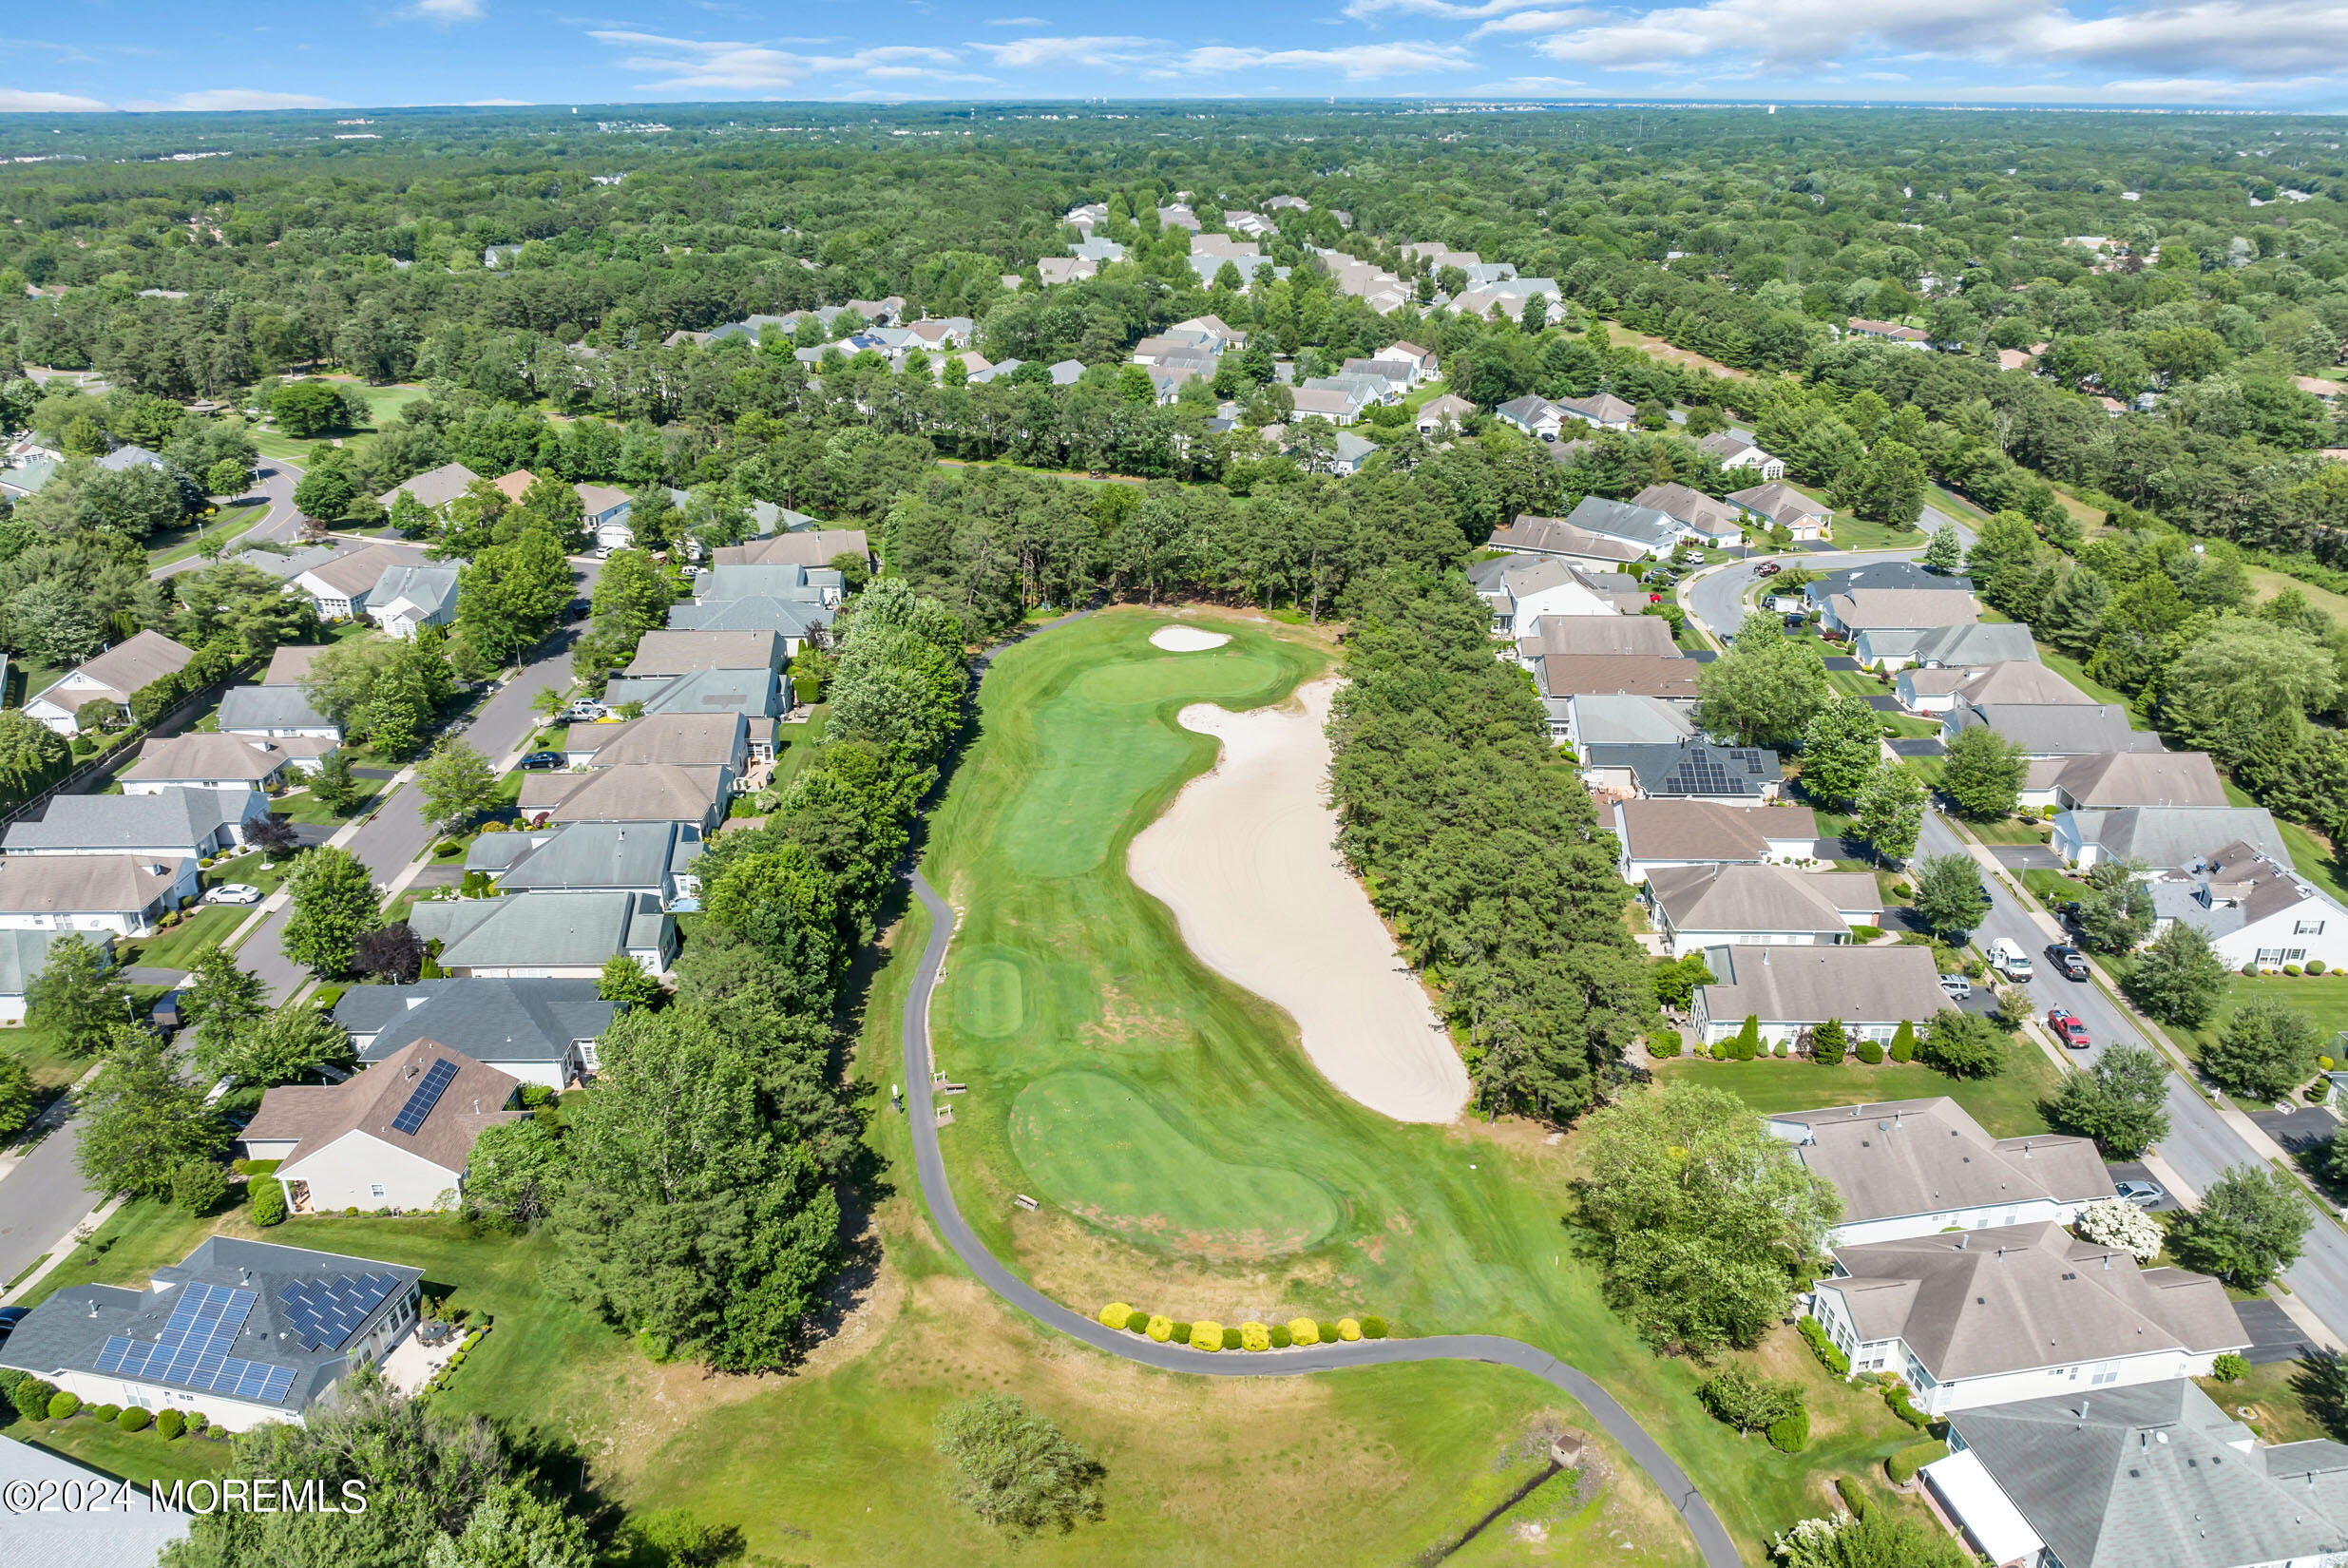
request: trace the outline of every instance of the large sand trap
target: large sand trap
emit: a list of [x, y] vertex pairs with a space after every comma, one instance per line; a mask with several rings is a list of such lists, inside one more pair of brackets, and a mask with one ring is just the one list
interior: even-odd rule
[[1229, 635], [1186, 625], [1169, 624], [1159, 628], [1152, 634], [1150, 641], [1153, 645], [1168, 651], [1202, 651], [1223, 645], [1231, 641]]
[[1295, 1017], [1308, 1056], [1343, 1094], [1399, 1120], [1435, 1122], [1454, 1119], [1471, 1090], [1464, 1068], [1419, 985], [1335, 850], [1336, 815], [1322, 800], [1330, 753], [1324, 731], [1335, 680], [1302, 687], [1296, 704], [1238, 714], [1206, 703], [1184, 708], [1182, 725], [1223, 741], [1215, 771], [1188, 784], [1166, 813], [1132, 840], [1128, 870], [1136, 884], [1173, 908], [1189, 946], [1208, 966]]

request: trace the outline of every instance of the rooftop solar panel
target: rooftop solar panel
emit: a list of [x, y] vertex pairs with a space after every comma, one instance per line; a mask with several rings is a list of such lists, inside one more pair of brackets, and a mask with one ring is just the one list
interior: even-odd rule
[[372, 1273], [296, 1282], [304, 1288], [296, 1300], [293, 1284], [279, 1291], [279, 1304], [293, 1331], [310, 1348], [341, 1348], [398, 1285], [396, 1275]]
[[456, 1066], [445, 1059], [434, 1061], [411, 1092], [406, 1103], [392, 1121], [392, 1130], [412, 1136], [418, 1132], [457, 1072]]
[[270, 1403], [281, 1403], [293, 1385], [294, 1369], [249, 1361], [229, 1353], [258, 1298], [252, 1291], [200, 1283], [186, 1286], [157, 1338], [149, 1343], [120, 1334], [107, 1337], [97, 1358], [98, 1371]]

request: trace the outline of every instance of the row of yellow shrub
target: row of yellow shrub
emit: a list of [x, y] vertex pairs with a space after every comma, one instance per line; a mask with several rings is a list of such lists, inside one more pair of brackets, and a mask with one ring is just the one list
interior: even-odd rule
[[1144, 1335], [1156, 1342], [1182, 1344], [1202, 1351], [1233, 1350], [1260, 1351], [1332, 1342], [1349, 1342], [1388, 1337], [1388, 1326], [1380, 1316], [1344, 1317], [1331, 1324], [1300, 1317], [1284, 1324], [1270, 1325], [1250, 1321], [1230, 1328], [1208, 1319], [1187, 1324], [1139, 1310], [1123, 1302], [1112, 1302], [1100, 1310], [1097, 1319], [1104, 1326]]

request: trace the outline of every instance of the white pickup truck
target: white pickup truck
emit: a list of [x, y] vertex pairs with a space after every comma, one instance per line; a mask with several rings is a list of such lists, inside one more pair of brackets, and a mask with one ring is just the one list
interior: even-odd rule
[[2033, 978], [2031, 958], [2013, 939], [1999, 938], [1991, 942], [1984, 950], [1988, 965], [2011, 984], [2027, 984]]

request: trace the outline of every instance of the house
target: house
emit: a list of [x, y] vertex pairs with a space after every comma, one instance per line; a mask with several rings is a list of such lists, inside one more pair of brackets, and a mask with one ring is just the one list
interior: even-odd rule
[[1779, 480], [1729, 493], [1726, 500], [1744, 508], [1755, 521], [1785, 528], [1795, 542], [1816, 540], [1830, 537], [1832, 511]]
[[625, 953], [652, 975], [664, 977], [678, 949], [675, 921], [652, 895], [622, 892], [531, 891], [487, 899], [430, 899], [413, 906], [410, 927], [428, 942], [440, 942], [439, 966], [451, 976], [509, 979], [593, 979], [611, 956]]
[[233, 1433], [274, 1422], [297, 1421], [346, 1375], [381, 1362], [418, 1322], [422, 1270], [365, 1258], [213, 1235], [178, 1264], [156, 1270], [145, 1289], [101, 1285], [67, 1285], [33, 1310], [0, 1346], [0, 1364], [37, 1376], [90, 1404], [202, 1412], [210, 1423]]
[[1965, 728], [1987, 727], [2021, 750], [2023, 755], [2031, 760], [2114, 752], [2159, 752], [2162, 748], [2158, 736], [2131, 730], [2127, 710], [2120, 705], [2090, 702], [1971, 704], [1959, 699], [1942, 717], [1942, 743], [1952, 742]]
[[1346, 430], [1341, 430], [1335, 435], [1328, 471], [1340, 477], [1347, 477], [1357, 473], [1369, 458], [1382, 449], [1379, 445]]
[[1777, 753], [1766, 749], [1718, 746], [1699, 738], [1661, 744], [1580, 744], [1581, 778], [1595, 794], [1615, 798], [1631, 796], [1697, 800], [1730, 806], [1766, 804], [1779, 798], [1784, 774]]
[[2156, 933], [2178, 922], [2202, 930], [2229, 969], [2273, 971], [2320, 961], [2328, 969], [2348, 966], [2348, 910], [2299, 875], [2291, 862], [2238, 841], [2150, 877]]
[[793, 705], [792, 682], [766, 669], [730, 671], [708, 670], [668, 678], [615, 679], [606, 684], [604, 701], [616, 709], [631, 702], [642, 702], [644, 716], [726, 714], [740, 715], [748, 723], [752, 760], [770, 760], [774, 754], [775, 719]]
[[610, 767], [633, 763], [665, 762], [689, 767], [717, 766], [729, 769], [737, 779], [748, 775], [750, 757], [750, 720], [738, 713], [678, 713], [652, 715], [631, 720], [570, 725], [561, 749], [570, 766]]
[[1848, 634], [1854, 638], [1870, 629], [1921, 630], [1978, 623], [1979, 610], [1970, 591], [1937, 587], [1909, 589], [1861, 588], [1827, 597], [1822, 609], [1822, 624], [1826, 631]]
[[1814, 812], [1806, 807], [1732, 807], [1696, 801], [1670, 799], [1628, 799], [1616, 802], [1613, 813], [1614, 832], [1621, 851], [1620, 868], [1626, 880], [1638, 886], [1658, 869], [1723, 863], [1780, 864], [1817, 858], [1818, 833]]
[[574, 486], [582, 503], [582, 529], [591, 535], [599, 547], [614, 549], [624, 548], [633, 544], [634, 534], [628, 520], [633, 501], [626, 491], [608, 486], [582, 484]]
[[1103, 238], [1089, 237], [1067, 246], [1071, 256], [1097, 263], [1119, 261], [1125, 258], [1127, 249], [1119, 242]]
[[1098, 275], [1100, 263], [1091, 258], [1057, 258], [1045, 257], [1036, 262], [1040, 285], [1045, 287], [1087, 279]]
[[[1659, 616], [1615, 614], [1610, 604], [1594, 613], [1559, 613], [1544, 610], [1519, 628], [1518, 657], [1525, 661], [1561, 660], [1594, 656], [1671, 659], [1681, 657], [1672, 641], [1669, 624]], [[1519, 621], [1526, 620], [1520, 609]]]
[[1793, 1144], [1804, 1167], [1832, 1184], [1842, 1200], [1842, 1217], [1829, 1236], [1833, 1247], [1906, 1239], [2016, 1224], [2071, 1224], [2087, 1204], [2116, 1196], [2112, 1178], [2090, 1138], [2044, 1134], [2001, 1139], [1992, 1138], [1962, 1106], [1947, 1096], [1776, 1113], [1766, 1119], [1768, 1132]]
[[1719, 431], [1702, 438], [1696, 444], [1699, 449], [1718, 458], [1724, 470], [1751, 469], [1765, 482], [1782, 480], [1785, 471], [1783, 460], [1765, 451], [1747, 437], [1732, 431]]
[[[845, 574], [839, 569], [824, 566], [811, 567], [792, 562], [749, 563], [717, 564], [694, 580], [694, 603], [702, 604], [752, 598], [770, 598], [804, 605], [811, 612], [821, 608], [824, 625], [830, 622], [830, 613], [846, 597]], [[672, 606], [672, 618], [682, 606]], [[671, 629], [690, 629], [677, 626], [673, 618]]]
[[1403, 339], [1378, 351], [1375, 357], [1382, 361], [1405, 363], [1410, 367], [1414, 375], [1414, 385], [1434, 379], [1440, 375], [1440, 364], [1436, 352]]
[[1527, 513], [1518, 515], [1511, 524], [1495, 530], [1486, 542], [1485, 548], [1553, 557], [1569, 562], [1606, 568], [1648, 560], [1651, 552], [1641, 545], [1596, 535], [1562, 520]]
[[1291, 395], [1293, 419], [1320, 418], [1340, 426], [1349, 425], [1358, 420], [1362, 411], [1372, 400], [1348, 388], [1308, 384], [1294, 390]]
[[162, 455], [135, 443], [126, 443], [95, 459], [97, 468], [118, 472], [142, 467], [162, 470], [166, 468], [166, 462]]
[[1907, 946], [1762, 947], [1715, 947], [1705, 950], [1705, 960], [1717, 983], [1696, 987], [1691, 1007], [1698, 1042], [1707, 1046], [1736, 1035], [1748, 1016], [1756, 1018], [1764, 1042], [1792, 1042], [1830, 1018], [1841, 1020], [1852, 1041], [1890, 1042], [1901, 1022], [1921, 1024], [1948, 1004], [1930, 948]]
[[149, 934], [162, 915], [194, 901], [200, 892], [200, 871], [196, 859], [94, 853], [72, 855], [9, 854], [0, 857], [0, 930], [108, 931], [123, 938]]
[[352, 620], [363, 612], [369, 596], [391, 569], [414, 564], [412, 553], [379, 545], [368, 546], [320, 562], [296, 574], [292, 581], [296, 591], [311, 599], [321, 621]]
[[1873, 1371], [1901, 1377], [1919, 1409], [1936, 1417], [2056, 1393], [2089, 1402], [2131, 1386], [2209, 1374], [2215, 1355], [2247, 1349], [2250, 1340], [2218, 1280], [2171, 1268], [2143, 1269], [2127, 1251], [2074, 1237], [2050, 1219], [1834, 1247], [1835, 1272], [1814, 1284], [1809, 1310], [1858, 1372]]
[[1919, 349], [1929, 347], [1929, 335], [1921, 330], [1889, 322], [1855, 317], [1851, 317], [1845, 330], [1848, 335], [1871, 338], [1894, 343], [1900, 346]]
[[38, 820], [18, 820], [9, 825], [0, 851], [10, 855], [141, 854], [151, 859], [205, 859], [232, 851], [242, 840], [243, 824], [267, 813], [266, 799], [257, 790], [238, 793], [203, 788], [166, 788], [144, 794], [54, 795]]
[[596, 983], [587, 979], [427, 979], [409, 985], [352, 986], [334, 1007], [334, 1017], [348, 1032], [361, 1063], [378, 1064], [427, 1039], [520, 1080], [560, 1089], [581, 1080], [595, 1070], [597, 1040], [610, 1025], [620, 1004], [599, 999]]
[[1652, 507], [1589, 495], [1584, 497], [1564, 519], [1566, 525], [1601, 539], [1633, 545], [1649, 556], [1666, 554], [1691, 532], [1671, 516]]
[[1495, 417], [1526, 434], [1541, 440], [1554, 442], [1557, 439], [1565, 415], [1559, 408], [1545, 398], [1529, 394], [1501, 403], [1495, 411]]
[[2095, 706], [2097, 700], [2049, 668], [2033, 660], [1999, 661], [1965, 675], [1949, 693], [1944, 712], [1962, 706], [1985, 709], [2003, 706]]
[[1950, 1419], [1949, 1455], [1921, 1470], [1937, 1505], [1958, 1524], [1967, 1542], [1995, 1563], [2078, 1568], [2325, 1568], [2348, 1544], [2348, 1446], [2320, 1438], [2272, 1445], [2225, 1412], [2195, 1384], [2181, 1378], [2082, 1392], [2070, 1386], [2045, 1397], [1955, 1412]]
[[291, 781], [292, 774], [315, 774], [337, 744], [333, 740], [292, 736], [274, 738], [214, 733], [196, 732], [146, 740], [138, 761], [121, 776], [125, 794], [151, 794], [169, 788], [200, 788], [226, 792], [241, 798], [253, 790], [269, 790]]
[[182, 670], [195, 657], [195, 651], [153, 630], [143, 630], [74, 668], [25, 703], [23, 712], [53, 731], [69, 737], [79, 733], [78, 711], [94, 700], [111, 703], [120, 718], [128, 719], [130, 695], [154, 681]]
[[1635, 406], [1611, 393], [1601, 393], [1589, 399], [1567, 398], [1558, 400], [1556, 406], [1564, 414], [1598, 430], [1626, 430], [1632, 428], [1638, 412]]
[[[721, 546], [715, 552], [713, 564], [716, 569], [738, 564], [797, 565], [808, 568], [828, 567], [843, 554], [869, 563], [871, 558], [865, 529], [811, 528], [784, 533], [740, 545]], [[701, 597], [716, 597], [705, 582], [698, 590]]]
[[530, 488], [540, 481], [534, 472], [525, 468], [518, 468], [501, 476], [492, 482], [493, 487], [511, 504], [520, 505], [525, 498]]
[[518, 805], [524, 818], [553, 823], [594, 822], [677, 821], [712, 832], [721, 821], [738, 781], [729, 767], [661, 762], [628, 762], [584, 772], [532, 773], [524, 778]]
[[[673, 606], [669, 614], [669, 630], [755, 631], [772, 633], [782, 640], [786, 658], [795, 658], [819, 630], [833, 623], [836, 612], [827, 604], [761, 594], [724, 599], [707, 598]], [[723, 571], [739, 572], [757, 568], [719, 568]]]
[[0, 1495], [21, 1499], [9, 1517], [10, 1545], [25, 1561], [58, 1568], [152, 1568], [168, 1547], [189, 1537], [192, 1516], [155, 1493], [126, 1488], [120, 1480], [84, 1467], [48, 1449], [0, 1435]]
[[1415, 428], [1422, 436], [1432, 436], [1446, 425], [1456, 428], [1462, 426], [1477, 411], [1476, 405], [1464, 398], [1446, 392], [1428, 400], [1421, 406], [1415, 417]]
[[341, 725], [312, 708], [310, 698], [299, 685], [248, 685], [232, 687], [222, 694], [216, 720], [218, 731], [222, 734], [275, 738], [293, 736], [338, 741], [344, 737]]
[[1549, 616], [1613, 616], [1615, 607], [1590, 584], [1584, 571], [1561, 559], [1530, 555], [1502, 556], [1469, 564], [1469, 583], [1491, 608], [1493, 636], [1509, 640], [1526, 634], [1537, 620]]
[[1567, 698], [1566, 743], [1582, 749], [1603, 745], [1674, 746], [1696, 736], [1688, 704], [1649, 697], [1589, 694]]
[[2143, 806], [2069, 810], [2058, 813], [2053, 824], [2050, 847], [2066, 864], [2085, 871], [2106, 856], [2133, 860], [2144, 866], [2157, 868], [2190, 866], [2213, 846], [2242, 843], [2280, 863], [2288, 863], [2288, 851], [2269, 812], [2258, 807]]
[[1971, 579], [1960, 575], [1939, 573], [1909, 559], [1883, 561], [1822, 573], [1806, 583], [1803, 591], [1812, 612], [1823, 613], [1828, 600], [1865, 589], [1900, 590], [1937, 590], [1960, 589], [1970, 592], [1975, 586]]
[[1852, 926], [1873, 924], [1881, 914], [1882, 900], [1872, 874], [1861, 872], [1803, 872], [1773, 865], [1729, 863], [1657, 869], [1647, 877], [1644, 895], [1674, 959], [1717, 947], [1828, 946], [1849, 943]]
[[469, 1153], [483, 1129], [517, 1120], [518, 1079], [429, 1039], [416, 1039], [384, 1061], [334, 1084], [271, 1086], [239, 1139], [248, 1159], [278, 1161], [274, 1175], [293, 1214], [327, 1213], [348, 1208], [417, 1212], [456, 1207], [461, 1195]]
[[1519, 643], [1519, 657], [1525, 659], [1546, 710], [1552, 739], [1570, 741], [1574, 700], [1590, 695], [1635, 696], [1670, 701], [1690, 714], [1698, 698], [1697, 676], [1701, 662], [1679, 656], [1630, 655], [1525, 655]]
[[[2036, 686], [2010, 672], [1984, 685], [1983, 679], [1995, 672], [2009, 672], [2039, 667], [2033, 658], [1901, 664], [1893, 685], [1902, 706], [1916, 713], [1945, 714], [1955, 706], [1961, 695], [1974, 696], [1984, 690], [1994, 693], [2031, 691], [2057, 694], [2057, 686]], [[2010, 623], [1993, 623], [1984, 626], [1936, 629], [1949, 631], [2021, 632], [2027, 641], [2027, 628]], [[1925, 646], [1920, 639], [1899, 654], [1885, 657], [1911, 657]], [[1943, 652], [1946, 644], [1936, 644], [1931, 651]], [[2077, 691], [2062, 681], [2061, 689]], [[2080, 694], [2082, 701], [2092, 700]]]
[[1247, 335], [1234, 329], [1212, 313], [1178, 321], [1167, 330], [1169, 334], [1193, 334], [1216, 354], [1245, 345]]
[[2058, 811], [2138, 806], [2224, 808], [2229, 804], [2213, 762], [2205, 753], [2109, 752], [2049, 758], [2031, 762], [2019, 801], [2033, 811], [2053, 805]]
[[1650, 486], [1632, 498], [1632, 506], [1657, 510], [1681, 525], [1687, 535], [1721, 548], [1740, 542], [1743, 537], [1743, 512], [1687, 486], [1675, 482]]
[[375, 499], [388, 510], [401, 494], [406, 493], [429, 510], [437, 511], [464, 494], [480, 476], [461, 463], [452, 462], [406, 479]]
[[388, 568], [368, 596], [364, 612], [390, 635], [411, 641], [421, 627], [452, 624], [458, 602], [460, 567], [453, 564], [405, 564]]
[[784, 640], [772, 631], [678, 630], [651, 630], [642, 635], [633, 660], [623, 673], [626, 678], [667, 677], [712, 669], [741, 670], [764, 668], [779, 674], [786, 660]]
[[[29, 985], [48, 966], [50, 946], [67, 932], [26, 928], [0, 929], [0, 1025], [16, 1028], [27, 1023]], [[110, 967], [115, 961], [113, 932], [99, 932], [93, 945], [99, 949], [105, 964]]]
[[1202, 288], [1212, 287], [1223, 267], [1229, 265], [1240, 274], [1240, 292], [1247, 292], [1260, 272], [1269, 270], [1276, 277], [1285, 275], [1288, 269], [1276, 266], [1272, 258], [1256, 253], [1256, 247], [1250, 243], [1244, 254], [1234, 251], [1227, 253], [1209, 252], [1202, 254], [1194, 250], [1186, 259]]
[[628, 822], [582, 821], [552, 827], [480, 835], [467, 852], [466, 871], [482, 870], [501, 892], [575, 890], [644, 892], [657, 896], [664, 909], [697, 901], [700, 884], [693, 870], [705, 847], [698, 826], [666, 819]]
[[[1902, 672], [1899, 686], [1904, 703], [1911, 690], [1918, 698], [1933, 695], [1951, 697], [1964, 677], [1995, 663], [2037, 661], [2037, 652], [2026, 625], [2005, 621], [1960, 626], [1926, 628], [1906, 632], [1876, 627], [1868, 635], [1868, 647], [1880, 662]], [[1907, 682], [1905, 678], [1914, 669], [1942, 672], [1944, 679]]]

